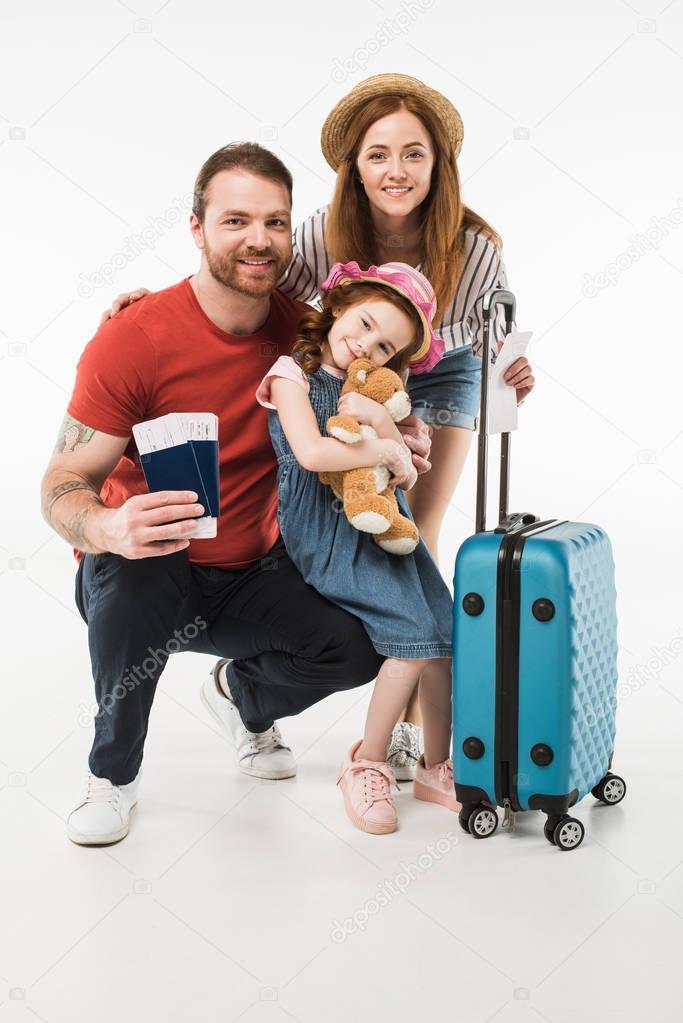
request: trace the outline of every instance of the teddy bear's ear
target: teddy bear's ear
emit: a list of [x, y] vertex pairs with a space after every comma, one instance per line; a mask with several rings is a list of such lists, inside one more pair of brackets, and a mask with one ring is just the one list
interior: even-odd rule
[[362, 383], [365, 383], [369, 372], [371, 372], [375, 367], [371, 360], [364, 358], [358, 358], [349, 365], [348, 376], [352, 377]]

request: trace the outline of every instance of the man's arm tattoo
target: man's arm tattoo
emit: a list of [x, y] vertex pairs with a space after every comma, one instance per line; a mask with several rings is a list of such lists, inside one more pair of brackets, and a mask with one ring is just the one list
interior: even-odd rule
[[85, 523], [91, 508], [86, 508], [79, 511], [70, 518], [60, 523], [62, 535], [76, 548], [83, 551], [87, 549], [87, 542], [85, 536]]
[[61, 454], [67, 452], [73, 452], [77, 448], [85, 445], [91, 440], [96, 431], [70, 416], [66, 414], [60, 427], [57, 441], [53, 454]]
[[48, 522], [51, 522], [52, 507], [58, 499], [68, 493], [79, 490], [83, 490], [88, 491], [94, 495], [97, 500], [97, 503], [102, 504], [98, 493], [90, 484], [83, 480], [73, 479], [59, 484], [46, 493], [43, 504], [44, 516]]

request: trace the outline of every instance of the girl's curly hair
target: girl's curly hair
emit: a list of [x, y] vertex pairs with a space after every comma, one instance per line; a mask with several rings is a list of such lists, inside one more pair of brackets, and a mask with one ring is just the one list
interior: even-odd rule
[[334, 322], [333, 307], [345, 310], [364, 301], [368, 296], [377, 297], [390, 302], [409, 317], [414, 328], [414, 340], [385, 363], [386, 367], [406, 376], [410, 357], [420, 346], [423, 335], [423, 325], [419, 313], [411, 302], [393, 289], [377, 283], [360, 281], [338, 286], [324, 293], [321, 300], [322, 310], [312, 308], [303, 315], [299, 323], [297, 336], [292, 346], [292, 357], [298, 356], [297, 360], [305, 374], [315, 374], [321, 366], [323, 345]]

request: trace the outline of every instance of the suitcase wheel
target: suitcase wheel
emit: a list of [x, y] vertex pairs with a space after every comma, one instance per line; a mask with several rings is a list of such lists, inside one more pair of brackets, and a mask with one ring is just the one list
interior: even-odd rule
[[608, 772], [606, 776], [591, 790], [593, 796], [597, 799], [609, 805], [614, 805], [622, 801], [626, 793], [626, 782], [619, 776]]
[[463, 806], [459, 813], [458, 817], [460, 825], [463, 830], [469, 834], [469, 818], [472, 812], [472, 807]]
[[493, 834], [498, 826], [498, 816], [495, 809], [483, 803], [476, 806], [469, 816], [467, 822], [469, 831], [475, 838], [480, 839], [486, 838]]
[[581, 821], [568, 815], [564, 815], [554, 827], [552, 839], [553, 843], [562, 851], [567, 851], [578, 847], [583, 840], [585, 832]]
[[554, 845], [554, 832], [555, 828], [561, 819], [560, 817], [548, 815], [544, 824], [544, 836], [549, 843]]

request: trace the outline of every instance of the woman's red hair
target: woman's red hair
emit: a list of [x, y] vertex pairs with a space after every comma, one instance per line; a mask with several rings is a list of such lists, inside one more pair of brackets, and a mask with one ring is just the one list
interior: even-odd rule
[[332, 262], [358, 261], [363, 267], [378, 263], [369, 201], [358, 176], [357, 159], [361, 143], [368, 129], [378, 120], [400, 109], [406, 109], [420, 119], [431, 138], [435, 159], [429, 192], [422, 205], [422, 246], [421, 269], [434, 288], [438, 305], [434, 322], [438, 323], [454, 296], [463, 262], [466, 230], [474, 228], [486, 234], [500, 250], [501, 246], [499, 235], [481, 217], [462, 203], [457, 161], [449, 158], [450, 143], [442, 124], [427, 104], [418, 97], [390, 95], [375, 98], [359, 109], [349, 128], [347, 153], [338, 169], [335, 190], [327, 218], [325, 240]]

